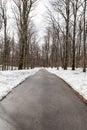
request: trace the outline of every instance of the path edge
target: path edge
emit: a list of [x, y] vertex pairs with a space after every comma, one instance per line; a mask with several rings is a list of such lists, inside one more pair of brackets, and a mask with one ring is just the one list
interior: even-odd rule
[[78, 92], [66, 81], [62, 78], [55, 74], [50, 72], [47, 70], [47, 71], [61, 80], [66, 84], [67, 84], [70, 89], [76, 94], [83, 103], [85, 103], [86, 106], [87, 104], [87, 100]]

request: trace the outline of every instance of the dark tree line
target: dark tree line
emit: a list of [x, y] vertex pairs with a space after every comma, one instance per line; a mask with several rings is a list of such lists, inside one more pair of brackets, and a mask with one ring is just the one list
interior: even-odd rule
[[32, 18], [30, 14], [32, 10], [34, 10], [38, 3], [38, 0], [12, 0], [14, 7], [12, 7], [12, 11], [15, 18], [17, 35], [18, 37], [18, 41], [16, 42], [13, 34], [13, 37], [9, 36], [8, 30], [8, 26], [7, 7], [6, 9], [7, 1], [5, 0], [1, 0], [0, 3], [0, 31], [2, 27], [3, 29], [3, 37], [1, 37], [0, 42], [0, 65], [2, 70], [9, 70], [9, 66], [12, 70], [17, 67], [19, 70], [22, 69], [27, 69], [35, 67], [57, 67], [57, 70], [61, 65], [66, 71], [67, 67], [72, 67], [72, 70], [75, 70], [76, 67], [83, 67], [83, 71], [86, 72], [87, 56], [86, 52], [87, 48], [86, 42], [87, 36], [87, 22], [86, 18], [87, 14], [87, 8], [86, 0], [54, 0], [50, 2], [51, 8], [47, 8], [47, 15], [46, 22], [48, 22], [48, 26], [45, 33], [44, 38], [44, 43], [41, 48], [41, 46], [39, 46], [39, 43], [37, 39], [37, 32], [34, 25], [32, 21]]
[[2, 70], [8, 70], [10, 65], [12, 70], [14, 66], [17, 67], [19, 68], [17, 69], [23, 69], [31, 67], [32, 69], [35, 66], [37, 66], [39, 58], [39, 53], [40, 49], [36, 40], [36, 34], [34, 28], [34, 26], [31, 20], [30, 14], [33, 9], [35, 6], [37, 2], [37, 0], [12, 0], [13, 4], [14, 2], [14, 8], [12, 5], [12, 11], [15, 18], [16, 26], [17, 26], [18, 42], [16, 43], [13, 35], [13, 37], [7, 36], [9, 35], [7, 31], [8, 18], [7, 17], [7, 8], [6, 10], [7, 1], [3, 0], [1, 1], [0, 2], [0, 22], [4, 31], [4, 39], [3, 37], [0, 41], [0, 50], [1, 56], [0, 54], [1, 64]]
[[[62, 66], [66, 71], [67, 67], [72, 67], [72, 70], [75, 70], [76, 67], [83, 67], [83, 72], [86, 72], [87, 56], [86, 52], [87, 48], [86, 42], [87, 36], [87, 23], [86, 19], [87, 13], [86, 14], [87, 9], [86, 6], [87, 8], [86, 0], [53, 0], [55, 1], [51, 1], [51, 9], [47, 8], [48, 10], [47, 20], [49, 24], [50, 32], [51, 39], [49, 45], [50, 45], [49, 62], [50, 66], [56, 66], [57, 68], [60, 66]], [[47, 32], [46, 36], [49, 37], [48, 33]], [[54, 10], [54, 15], [53, 13]], [[56, 13], [56, 18], [55, 16]]]

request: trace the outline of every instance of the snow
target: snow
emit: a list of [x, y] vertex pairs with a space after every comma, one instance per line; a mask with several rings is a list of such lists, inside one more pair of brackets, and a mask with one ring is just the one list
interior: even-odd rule
[[79, 68], [74, 71], [71, 70], [71, 68], [68, 68], [68, 70], [64, 70], [60, 67], [58, 71], [56, 68], [46, 68], [47, 71], [51, 72], [51, 73], [56, 75], [62, 79], [66, 82], [75, 90], [87, 100], [87, 73], [84, 73], [82, 69], [83, 68]]
[[12, 91], [12, 89], [18, 85], [26, 79], [26, 78], [35, 74], [41, 69], [39, 68], [33, 68], [35, 69], [25, 70], [21, 70], [7, 71], [0, 71], [0, 100], [4, 97], [10, 92]]
[[[71, 70], [71, 68], [68, 68], [68, 70], [64, 70], [60, 67], [58, 71], [56, 68], [46, 68], [47, 71], [51, 72], [51, 73], [56, 75], [65, 81], [75, 90], [87, 100], [87, 73], [83, 73], [83, 70], [80, 68], [79, 68], [74, 71]], [[7, 94], [13, 90], [13, 88], [20, 84], [22, 82], [28, 77], [33, 75], [37, 73], [41, 68], [33, 68], [35, 69], [23, 70], [18, 70], [10, 71], [12, 70], [6, 71], [0, 71], [0, 100], [7, 95]]]

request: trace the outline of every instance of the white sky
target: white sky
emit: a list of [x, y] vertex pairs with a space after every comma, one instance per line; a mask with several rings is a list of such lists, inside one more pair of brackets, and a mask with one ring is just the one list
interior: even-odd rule
[[36, 27], [36, 29], [38, 32], [38, 39], [40, 39], [40, 44], [43, 44], [43, 37], [45, 34], [45, 30], [47, 25], [46, 20], [47, 11], [46, 6], [49, 6], [49, 0], [39, 0], [39, 2], [37, 6], [34, 11], [35, 17], [34, 16], [33, 21]]

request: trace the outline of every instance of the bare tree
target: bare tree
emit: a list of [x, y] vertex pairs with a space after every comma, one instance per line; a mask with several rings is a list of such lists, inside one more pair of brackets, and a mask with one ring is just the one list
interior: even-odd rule
[[23, 64], [25, 59], [24, 59], [26, 56], [27, 40], [28, 31], [29, 23], [29, 15], [31, 11], [31, 10], [37, 1], [38, 0], [13, 0], [18, 10], [18, 12], [16, 15], [14, 11], [15, 16], [18, 29], [19, 33], [19, 39], [20, 49], [19, 64], [18, 69], [22, 69], [23, 68]]
[[86, 72], [86, 3], [87, 1], [85, 0], [84, 0], [84, 4], [83, 13], [84, 24], [83, 35], [83, 52], [84, 50], [83, 55], [84, 55], [83, 58], [83, 72]]
[[76, 26], [77, 22], [76, 24], [77, 20], [77, 16], [78, 6], [79, 0], [74, 0], [76, 1], [72, 1], [73, 11], [74, 22], [73, 23], [73, 51], [72, 55], [73, 53], [72, 66], [72, 70], [75, 70], [75, 52], [76, 38]]
[[47, 29], [47, 34], [48, 35], [44, 36], [44, 40], [45, 44], [44, 46], [46, 58], [46, 67], [50, 66], [49, 65], [49, 51], [50, 39], [50, 31], [51, 30]]
[[7, 18], [6, 9], [6, 5], [7, 1], [3, 0], [0, 2], [1, 14], [0, 13], [1, 16], [3, 21], [4, 27], [4, 45], [3, 58], [3, 63], [1, 64], [3, 64], [2, 68], [3, 70], [6, 69], [7, 61], [8, 50], [8, 46], [7, 33]]
[[66, 30], [65, 28], [66, 32], [66, 37], [65, 50], [65, 58], [64, 69], [67, 69], [68, 63], [68, 52], [69, 38], [69, 31], [70, 17], [70, 0], [63, 0], [59, 1], [61, 0], [57, 0], [52, 2], [52, 6], [54, 6], [54, 8], [59, 14], [60, 12], [60, 15], [64, 18], [65, 22]]

